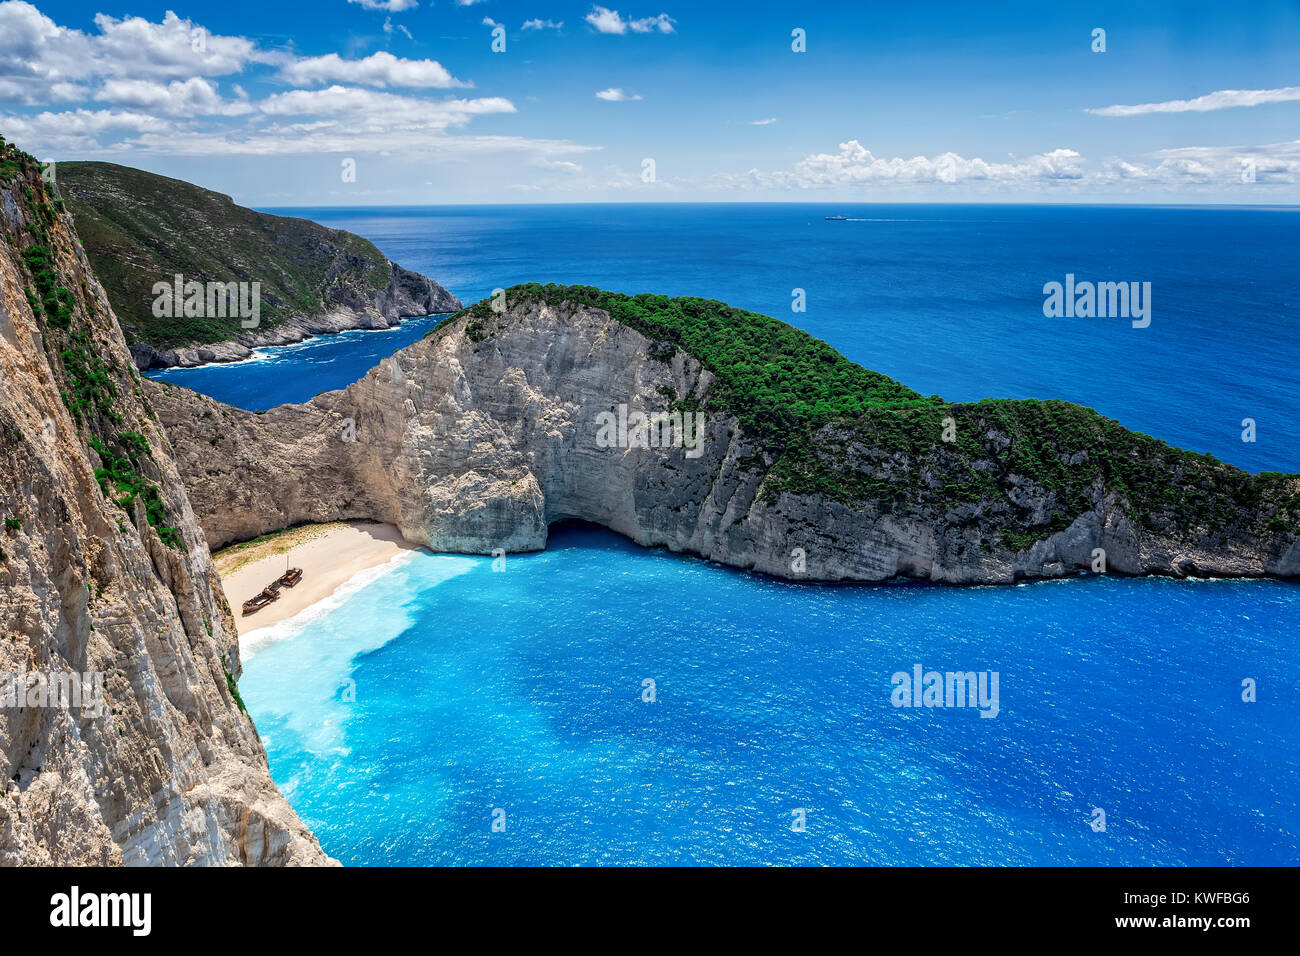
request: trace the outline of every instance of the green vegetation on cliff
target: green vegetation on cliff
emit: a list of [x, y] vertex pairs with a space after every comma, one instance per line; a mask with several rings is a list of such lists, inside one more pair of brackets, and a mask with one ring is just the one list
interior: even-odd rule
[[[631, 296], [584, 286], [543, 285], [532, 283], [506, 289], [506, 302], [510, 307], [533, 298], [555, 306], [568, 303], [599, 308], [662, 346], [656, 354], [667, 359], [678, 346], [697, 358], [719, 378], [710, 398], [719, 406], [738, 412], [750, 431], [777, 438], [812, 422], [861, 413], [873, 409], [923, 408], [941, 402], [936, 398], [926, 398], [886, 376], [855, 364], [821, 341], [785, 323], [713, 300], [646, 294]], [[473, 316], [466, 334], [484, 336], [485, 322], [495, 315], [487, 299], [459, 313]]]
[[181, 273], [186, 280], [261, 283], [260, 330], [269, 330], [291, 317], [318, 315], [340, 304], [358, 304], [389, 285], [392, 270], [386, 258], [369, 240], [305, 220], [265, 214], [236, 205], [230, 197], [185, 182], [104, 162], [62, 162], [57, 165], [57, 181], [75, 220], [78, 235], [130, 343], [144, 343], [159, 349], [229, 340], [244, 332], [238, 318], [154, 317], [152, 287]]
[[[865, 369], [803, 331], [772, 318], [705, 299], [611, 293], [591, 287], [527, 284], [505, 290], [510, 311], [537, 301], [557, 308], [594, 307], [651, 339], [651, 357], [668, 360], [678, 347], [692, 355], [717, 378], [706, 394], [686, 396], [706, 409], [734, 415], [757, 448], [742, 464], [764, 475], [762, 495], [771, 502], [781, 494], [815, 495], [899, 515], [942, 514], [991, 532], [1016, 551], [1067, 527], [1106, 496], [1115, 496], [1142, 530], [1153, 533], [1190, 529], [1225, 540], [1243, 532], [1263, 536], [1300, 531], [1300, 475], [1251, 474], [1206, 455], [1185, 451], [1127, 428], [1089, 408], [1060, 401], [986, 399], [975, 403], [950, 403], [937, 396], [925, 397], [882, 374]], [[500, 317], [486, 299], [462, 311], [434, 330], [436, 334], [463, 317], [470, 340], [487, 343]]]
[[167, 546], [184, 549], [178, 530], [171, 526], [158, 487], [145, 474], [150, 456], [149, 441], [140, 433], [122, 430], [125, 418], [118, 405], [120, 382], [129, 381], [133, 390], [139, 387], [135, 369], [116, 367], [97, 342], [94, 317], [106, 323], [83, 281], [79, 284], [86, 315], [78, 309], [59, 260], [70, 261], [75, 253], [65, 238], [71, 234], [58, 219], [62, 203], [50, 194], [36, 159], [0, 139], [0, 187], [21, 203], [25, 216], [27, 236], [9, 236], [33, 281], [24, 295], [41, 327], [41, 337], [53, 371], [60, 382], [63, 401], [86, 443], [103, 464], [94, 472], [103, 492], [135, 522], [137, 500], [142, 504], [146, 519]]

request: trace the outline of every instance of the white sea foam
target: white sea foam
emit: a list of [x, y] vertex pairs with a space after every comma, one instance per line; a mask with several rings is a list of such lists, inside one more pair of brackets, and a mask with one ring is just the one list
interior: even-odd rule
[[294, 616], [267, 626], [249, 631], [239, 638], [241, 660], [246, 662], [259, 652], [272, 645], [295, 635], [309, 624], [332, 612], [365, 587], [413, 559], [419, 551], [403, 551], [383, 564], [362, 570], [350, 578], [327, 597], [308, 606]]

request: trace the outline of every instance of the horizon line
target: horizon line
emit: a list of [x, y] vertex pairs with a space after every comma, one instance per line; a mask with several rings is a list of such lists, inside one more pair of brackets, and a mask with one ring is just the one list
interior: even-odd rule
[[682, 200], [575, 200], [570, 201], [518, 202], [485, 201], [481, 202], [456, 201], [452, 202], [386, 203], [340, 205], [316, 204], [259, 205], [247, 208], [304, 209], [405, 209], [490, 206], [497, 207], [598, 206], [698, 206], [711, 205], [756, 206], [798, 205], [811, 206], [994, 206], [1114, 208], [1152, 208], [1282, 210], [1300, 210], [1300, 202], [1223, 203], [1169, 202], [1125, 202], [1089, 201], [1074, 202], [937, 200], [852, 200], [842, 201], [820, 200]]

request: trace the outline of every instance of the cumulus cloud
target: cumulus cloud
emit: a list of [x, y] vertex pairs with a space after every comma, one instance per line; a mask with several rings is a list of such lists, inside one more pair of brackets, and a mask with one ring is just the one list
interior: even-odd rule
[[1183, 147], [1155, 151], [1146, 162], [1112, 158], [1106, 162], [1098, 178], [1101, 182], [1159, 184], [1170, 186], [1226, 184], [1257, 185], [1300, 183], [1300, 141], [1245, 146]]
[[222, 115], [233, 116], [251, 112], [252, 108], [243, 98], [233, 101], [223, 99], [215, 85], [200, 77], [194, 77], [184, 81], [173, 81], [167, 84], [145, 79], [108, 79], [93, 98], [97, 101], [174, 116]]
[[1139, 157], [1113, 157], [1090, 165], [1076, 150], [1061, 148], [1002, 163], [948, 152], [929, 157], [878, 157], [855, 139], [841, 144], [836, 152], [810, 154], [790, 168], [768, 172], [752, 169], [743, 174], [722, 174], [709, 180], [713, 186], [746, 189], [812, 190], [865, 186], [987, 186], [999, 189], [1042, 190], [1092, 188], [1115, 193], [1137, 189], [1161, 189], [1174, 192], [1300, 183], [1300, 141], [1258, 146], [1186, 147], [1162, 150]]
[[[260, 51], [247, 38], [210, 33], [196, 23], [168, 11], [161, 22], [153, 23], [140, 17], [115, 18], [101, 13], [93, 19], [100, 33], [94, 35], [60, 26], [24, 0], [8, 0], [0, 4], [0, 83], [29, 82], [33, 91], [50, 90], [44, 101], [67, 98], [78, 88], [76, 84], [95, 77], [123, 77], [165, 79], [228, 75], [240, 72], [252, 62], [271, 62], [277, 56]], [[41, 97], [37, 91], [24, 99], [33, 102]]]
[[374, 87], [442, 88], [466, 87], [472, 85], [457, 79], [445, 68], [435, 60], [412, 60], [400, 58], [381, 50], [364, 59], [348, 60], [334, 54], [299, 59], [285, 65], [281, 71], [282, 78], [294, 85], [316, 85], [328, 82], [358, 83]]
[[644, 33], [657, 32], [668, 34], [675, 33], [674, 25], [676, 21], [665, 13], [638, 19], [625, 19], [618, 11], [596, 5], [584, 18], [598, 33], [620, 35], [630, 32]]
[[96, 110], [78, 109], [59, 112], [47, 112], [26, 116], [0, 116], [0, 124], [7, 138], [13, 141], [38, 144], [46, 151], [79, 151], [99, 148], [99, 137], [104, 134], [149, 134], [170, 136], [174, 128], [171, 122], [151, 114], [125, 110], [112, 109]]
[[1255, 106], [1265, 104], [1300, 100], [1300, 86], [1263, 90], [1220, 90], [1192, 99], [1178, 100], [1132, 105], [1116, 105], [1089, 109], [1085, 112], [1103, 116], [1131, 116], [1155, 113], [1202, 112], [1231, 108]]
[[538, 30], [551, 29], [558, 30], [563, 27], [563, 22], [557, 22], [549, 19], [545, 20], [534, 18], [525, 21], [522, 25], [522, 30]]
[[856, 139], [840, 144], [837, 152], [812, 154], [799, 161], [793, 169], [764, 175], [752, 171], [746, 176], [758, 182], [782, 187], [811, 188], [873, 183], [931, 183], [950, 184], [968, 182], [1022, 183], [1033, 181], [1061, 181], [1082, 179], [1081, 156], [1074, 150], [1060, 149], [1008, 163], [990, 162], [980, 158], [967, 158], [951, 151], [932, 157], [877, 157]]
[[659, 15], [635, 20], [630, 20], [628, 24], [632, 31], [641, 33], [658, 32], [666, 34], [675, 33], [674, 25], [676, 21], [663, 12]]
[[89, 87], [84, 84], [62, 81], [48, 82], [22, 78], [0, 77], [0, 101], [8, 104], [20, 106], [35, 106], [54, 103], [64, 103], [85, 100], [89, 95]]
[[[212, 33], [193, 21], [168, 13], [157, 24], [138, 17], [95, 17], [96, 33], [62, 27], [24, 0], [0, 1], [0, 98], [7, 112], [0, 114], [0, 131], [37, 154], [118, 155], [124, 154], [301, 156], [333, 152], [352, 154], [369, 151], [423, 157], [513, 153], [560, 162], [594, 147], [568, 141], [503, 135], [471, 137], [461, 130], [476, 118], [517, 112], [513, 102], [503, 97], [430, 98], [421, 91], [468, 86], [435, 61], [401, 59], [385, 51], [357, 60], [333, 54], [308, 57], [264, 49], [250, 39]], [[225, 76], [245, 82], [271, 79], [296, 87], [254, 99], [235, 81], [222, 91]], [[37, 113], [28, 110], [57, 103], [67, 105]], [[415, 4], [388, 3], [393, 10]], [[396, 87], [411, 93], [385, 92]]]
[[609, 88], [597, 92], [595, 96], [599, 99], [612, 102], [622, 102], [629, 101], [640, 100], [643, 98], [638, 94], [627, 94], [622, 88]]

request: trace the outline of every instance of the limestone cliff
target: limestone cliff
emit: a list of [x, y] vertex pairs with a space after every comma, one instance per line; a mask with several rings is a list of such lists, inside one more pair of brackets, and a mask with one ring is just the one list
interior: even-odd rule
[[[400, 323], [402, 318], [459, 310], [460, 302], [437, 282], [389, 261], [371, 242], [359, 236], [298, 218], [271, 215], [238, 206], [230, 197], [181, 181], [102, 161], [58, 163], [56, 177], [90, 261], [124, 329], [137, 367], [188, 366], [247, 358], [256, 346], [288, 344], [319, 334], [354, 329], [384, 329]], [[171, 282], [177, 273], [187, 280], [260, 283], [259, 326], [246, 329], [239, 317], [154, 316], [154, 283]]]
[[[1129, 574], [1294, 575], [1300, 572], [1296, 530], [1300, 480], [1298, 476], [1256, 476], [1126, 430], [1090, 410], [1057, 402], [986, 402], [958, 405], [924, 397], [858, 366], [784, 323], [699, 300], [615, 296], [589, 289], [532, 286], [508, 290], [505, 313], [476, 305], [385, 361], [347, 389], [254, 415], [173, 386], [146, 385], [167, 430], [200, 521], [213, 547], [299, 522], [368, 518], [394, 522], [408, 539], [438, 550], [477, 553], [541, 549], [551, 522], [574, 517], [604, 525], [634, 540], [789, 579], [877, 581], [901, 575], [947, 583], [998, 583], [1091, 570], [1104, 550], [1105, 570]], [[623, 427], [637, 413], [704, 417], [699, 455], [678, 441], [656, 448], [643, 429]]]
[[[0, 143], [0, 516], [0, 800], [0, 864], [322, 864], [331, 862], [270, 779], [263, 747], [235, 689], [240, 667], [233, 620], [167, 442], [146, 397], [107, 297], [90, 268], [60, 201], [47, 189], [32, 158]], [[101, 682], [98, 699], [50, 698], [38, 691], [51, 674]], [[7, 701], [4, 688], [23, 688]]]

